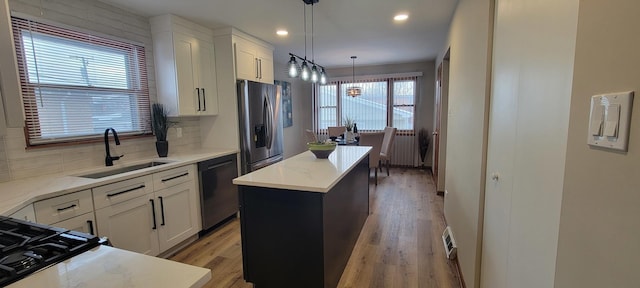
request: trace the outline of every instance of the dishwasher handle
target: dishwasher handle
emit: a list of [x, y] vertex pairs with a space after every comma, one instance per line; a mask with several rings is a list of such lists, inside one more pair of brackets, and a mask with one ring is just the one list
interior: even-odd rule
[[228, 164], [233, 164], [233, 160], [230, 160], [220, 163], [208, 166], [206, 170], [210, 170], [225, 166], [230, 165]]

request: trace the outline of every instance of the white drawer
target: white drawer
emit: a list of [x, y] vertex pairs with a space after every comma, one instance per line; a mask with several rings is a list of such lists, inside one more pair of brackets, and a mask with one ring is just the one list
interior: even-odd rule
[[49, 225], [58, 222], [93, 211], [93, 203], [90, 189], [81, 191], [56, 197], [35, 202], [34, 205], [36, 219], [38, 223]]
[[194, 180], [196, 171], [195, 165], [188, 165], [160, 172], [153, 174], [153, 182], [154, 190], [157, 191], [173, 186], [186, 182]]
[[95, 208], [96, 210], [102, 208], [125, 201], [153, 192], [153, 179], [151, 175], [148, 175], [140, 177], [134, 178], [106, 185], [93, 188], [93, 193]]

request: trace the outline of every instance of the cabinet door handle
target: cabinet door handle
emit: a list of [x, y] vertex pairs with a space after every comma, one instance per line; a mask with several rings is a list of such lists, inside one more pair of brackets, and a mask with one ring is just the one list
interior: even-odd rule
[[258, 63], [259, 59], [257, 58], [255, 58], [256, 64], [256, 78], [259, 78], [259, 65]]
[[164, 212], [163, 197], [158, 197], [160, 201], [161, 211], [161, 226], [165, 226], [165, 219]]
[[89, 230], [89, 234], [96, 235], [94, 234], [93, 221], [89, 220], [88, 220], [87, 221], [87, 222]]
[[157, 229], [157, 226], [155, 214], [155, 204], [153, 199], [150, 199], [152, 211], [153, 224], [152, 229], [155, 230]]
[[206, 99], [205, 88], [202, 88], [202, 95], [203, 107], [203, 111], [206, 111], [207, 107], [206, 109]]
[[161, 180], [161, 182], [164, 182], [176, 179], [182, 177], [189, 175], [189, 172], [186, 172], [186, 173], [171, 177], [164, 179]]
[[261, 59], [258, 59], [259, 67], [259, 78], [262, 79], [262, 70]]
[[62, 208], [58, 208], [57, 211], [60, 212], [66, 210], [71, 209], [77, 206], [76, 204], [73, 204], [67, 207]]
[[107, 194], [107, 197], [111, 197], [126, 193], [130, 192], [147, 187], [145, 185], [142, 185], [129, 189], [119, 192], [110, 194]]
[[200, 92], [200, 88], [196, 88], [197, 92], [198, 102], [198, 107], [197, 111], [201, 111], [201, 103]]

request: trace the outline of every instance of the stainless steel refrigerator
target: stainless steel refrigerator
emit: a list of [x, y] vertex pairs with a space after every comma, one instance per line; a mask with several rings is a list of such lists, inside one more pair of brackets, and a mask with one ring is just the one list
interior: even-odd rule
[[239, 113], [241, 157], [242, 175], [283, 160], [283, 129], [281, 111], [281, 87], [276, 85], [260, 83], [244, 80], [237, 82], [238, 101]]

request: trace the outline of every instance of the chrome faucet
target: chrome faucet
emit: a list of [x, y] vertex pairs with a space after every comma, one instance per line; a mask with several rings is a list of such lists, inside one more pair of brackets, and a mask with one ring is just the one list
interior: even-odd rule
[[108, 128], [105, 130], [104, 137], [105, 149], [106, 153], [105, 164], [107, 166], [113, 166], [113, 162], [114, 160], [118, 160], [125, 155], [115, 156], [111, 156], [110, 154], [110, 150], [108, 137], [109, 131], [112, 131], [116, 145], [120, 145], [120, 142], [117, 134], [114, 128]]

